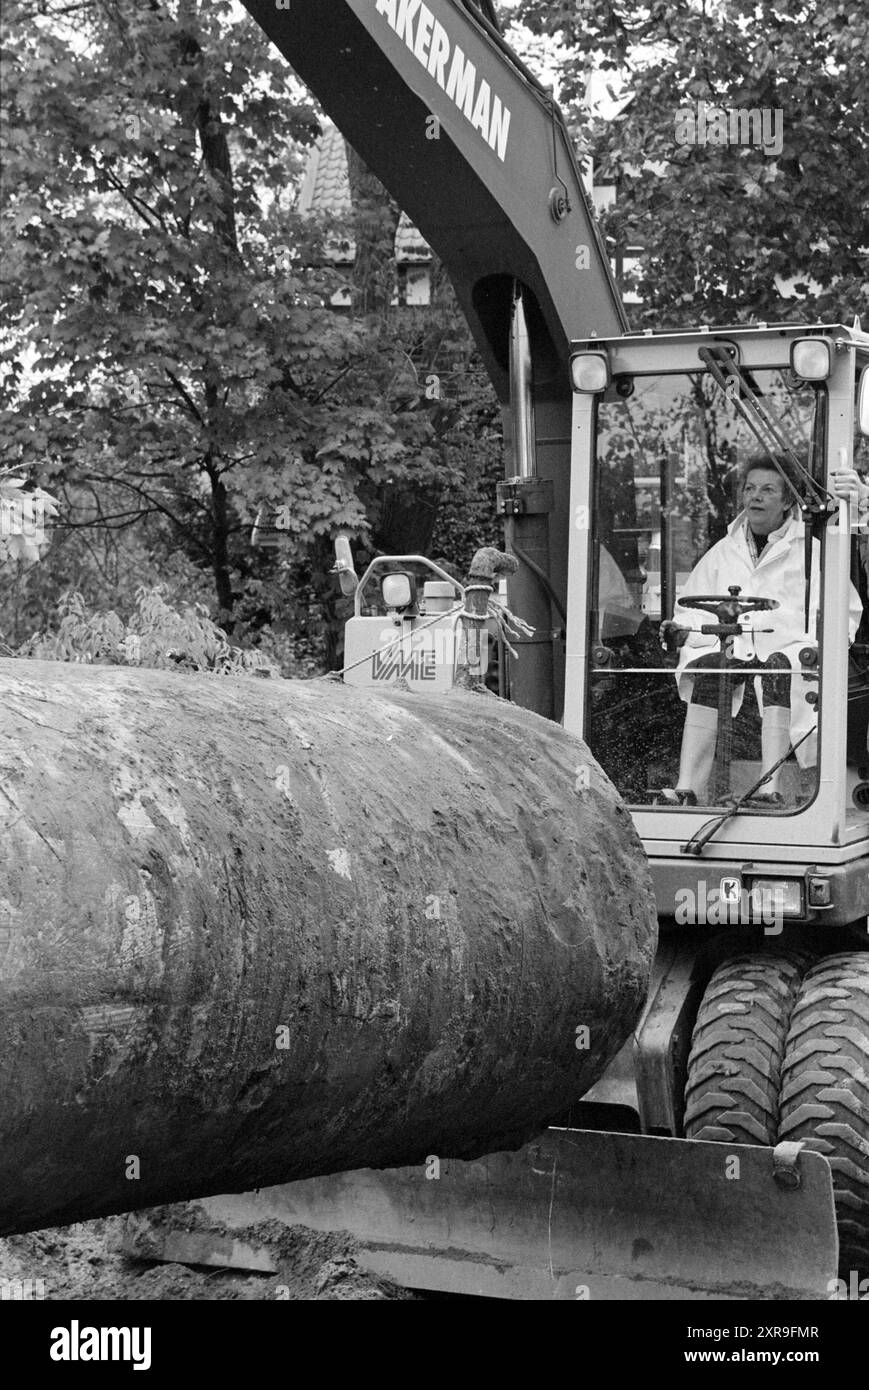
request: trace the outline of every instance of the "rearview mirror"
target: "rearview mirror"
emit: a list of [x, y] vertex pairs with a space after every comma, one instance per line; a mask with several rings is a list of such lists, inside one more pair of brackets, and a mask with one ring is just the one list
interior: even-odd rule
[[864, 435], [869, 435], [869, 366], [865, 366], [862, 371], [858, 392], [857, 421], [859, 431]]
[[358, 577], [355, 570], [349, 536], [342, 532], [336, 536], [334, 544], [336, 561], [330, 572], [338, 575], [342, 594], [346, 597], [352, 597], [356, 592], [358, 585]]

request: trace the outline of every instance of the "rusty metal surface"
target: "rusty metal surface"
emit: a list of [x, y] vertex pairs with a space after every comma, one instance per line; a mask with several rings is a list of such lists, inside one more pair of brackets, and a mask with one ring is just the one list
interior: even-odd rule
[[[361, 1244], [363, 1262], [373, 1271], [410, 1287], [520, 1300], [735, 1300], [824, 1299], [836, 1274], [837, 1249], [830, 1168], [823, 1156], [803, 1150], [797, 1162], [801, 1186], [787, 1190], [773, 1179], [773, 1150], [619, 1134], [554, 1130], [519, 1151], [463, 1162], [432, 1164], [387, 1171], [364, 1170], [243, 1194], [209, 1199], [198, 1206], [199, 1219], [220, 1229], [222, 1253], [231, 1234], [243, 1242], [245, 1228], [270, 1219], [320, 1230], [349, 1230]], [[178, 1227], [189, 1222], [186, 1209], [179, 1210]]]

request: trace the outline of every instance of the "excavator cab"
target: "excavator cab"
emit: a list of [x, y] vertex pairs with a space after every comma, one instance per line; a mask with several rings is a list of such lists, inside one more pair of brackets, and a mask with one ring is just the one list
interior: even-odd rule
[[[847, 870], [841, 844], [862, 844], [869, 828], [863, 783], [866, 761], [866, 580], [854, 508], [834, 495], [833, 474], [866, 454], [855, 401], [864, 369], [866, 336], [854, 330], [754, 329], [632, 337], [584, 345], [574, 354], [575, 424], [580, 443], [574, 455], [569, 593], [588, 592], [588, 606], [569, 605], [566, 663], [578, 678], [565, 695], [565, 723], [583, 736], [631, 808], [652, 856], [680, 863], [703, 856], [706, 823], [719, 819], [707, 854], [725, 855], [725, 845], [775, 848], [783, 838], [778, 819], [801, 820], [799, 838], [840, 860], [825, 920], [846, 922], [869, 911], [867, 875]], [[798, 541], [792, 541], [787, 566], [774, 564], [783, 544], [773, 533], [765, 553], [740, 566], [736, 543], [749, 522], [743, 492], [746, 469], [758, 468], [759, 493], [780, 491]], [[661, 795], [678, 784], [696, 692], [715, 734], [708, 771], [688, 805]], [[721, 593], [699, 592], [706, 580], [713, 573]], [[812, 920], [808, 898], [801, 896], [800, 920]], [[778, 739], [765, 737], [770, 714], [776, 719]], [[775, 798], [765, 794], [772, 782], [781, 789]], [[710, 569], [709, 552], [722, 556]]]

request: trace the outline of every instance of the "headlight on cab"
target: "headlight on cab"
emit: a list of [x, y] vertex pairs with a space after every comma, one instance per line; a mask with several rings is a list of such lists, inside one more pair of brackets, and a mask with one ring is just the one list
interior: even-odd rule
[[609, 359], [602, 353], [578, 353], [572, 357], [570, 366], [573, 386], [576, 391], [587, 394], [605, 391], [610, 381]]
[[791, 368], [796, 376], [807, 381], [826, 381], [831, 374], [831, 363], [830, 344], [823, 338], [805, 338], [796, 340], [791, 344], [790, 353]]

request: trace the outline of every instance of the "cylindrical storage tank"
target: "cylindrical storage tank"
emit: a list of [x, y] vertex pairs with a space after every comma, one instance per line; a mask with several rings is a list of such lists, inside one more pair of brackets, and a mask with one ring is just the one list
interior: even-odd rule
[[591, 1086], [628, 1035], [646, 994], [656, 932], [650, 877], [632, 821], [582, 743], [559, 727], [488, 696], [361, 692], [331, 681], [290, 682], [12, 660], [0, 662], [0, 1224], [4, 1234], [185, 1198], [245, 1189], [358, 1167], [421, 1164], [429, 1155], [470, 1157], [520, 1144]]

